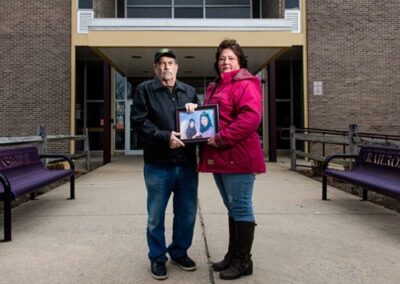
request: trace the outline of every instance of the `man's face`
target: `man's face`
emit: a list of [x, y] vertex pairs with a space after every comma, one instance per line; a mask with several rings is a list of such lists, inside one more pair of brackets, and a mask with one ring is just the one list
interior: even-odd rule
[[173, 84], [174, 85], [176, 80], [176, 76], [178, 69], [178, 65], [175, 60], [174, 58], [166, 57], [161, 57], [158, 62], [154, 64], [154, 70], [156, 75], [160, 80], [163, 84], [166, 83], [169, 85]]

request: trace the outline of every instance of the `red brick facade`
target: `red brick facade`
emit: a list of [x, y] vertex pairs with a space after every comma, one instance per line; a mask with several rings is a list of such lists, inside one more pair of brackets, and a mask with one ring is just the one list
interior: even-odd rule
[[97, 18], [115, 18], [115, 0], [94, 0], [93, 3], [94, 17]]
[[46, 125], [49, 133], [54, 134], [69, 134], [70, 126], [71, 78], [70, 74], [71, 58], [71, 6], [70, 1], [58, 0], [51, 1], [43, 0], [30, 1], [14, 0], [1, 0], [0, 5], [0, 63], [1, 67], [0, 78], [0, 102], [1, 108], [0, 121], [0, 136], [10, 136], [31, 135], [35, 134], [38, 125]]
[[[400, 81], [400, 54], [399, 50], [400, 34], [400, 5], [398, 0], [392, 0], [373, 2], [362, 0], [329, 1], [307, 0], [307, 18], [309, 110], [309, 127], [347, 130], [348, 124], [358, 124], [359, 132], [373, 132], [400, 135], [400, 89], [398, 85]], [[313, 81], [323, 81], [323, 96], [313, 96]]]
[[284, 18], [284, 0], [264, 0], [262, 3], [262, 17], [265, 18]]

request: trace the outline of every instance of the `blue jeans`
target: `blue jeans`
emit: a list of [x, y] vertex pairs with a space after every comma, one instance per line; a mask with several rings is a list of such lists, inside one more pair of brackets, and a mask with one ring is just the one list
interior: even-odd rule
[[[191, 245], [192, 241], [197, 210], [197, 198], [198, 176], [196, 169], [196, 164], [171, 164], [165, 165], [145, 164], [144, 169], [144, 175], [147, 191], [147, 208], [148, 212], [147, 229], [147, 239], [149, 250], [148, 256], [151, 262], [168, 260], [166, 255], [167, 251], [171, 257], [177, 257], [186, 254], [188, 249]], [[173, 194], [173, 229], [172, 242], [167, 249], [165, 239], [165, 211], [172, 192]]]
[[236, 221], [254, 222], [255, 220], [253, 210], [252, 201], [253, 185], [254, 187], [255, 175], [253, 174], [214, 174], [214, 179], [219, 190], [224, 203], [228, 211], [228, 215]]

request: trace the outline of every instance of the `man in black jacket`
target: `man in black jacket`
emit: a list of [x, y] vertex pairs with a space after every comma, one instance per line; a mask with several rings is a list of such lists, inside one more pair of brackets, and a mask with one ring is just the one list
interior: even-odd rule
[[[147, 191], [147, 207], [148, 211], [147, 230], [147, 239], [149, 250], [148, 256], [151, 263], [151, 276], [156, 279], [166, 279], [168, 275], [166, 267], [167, 253], [170, 255], [171, 261], [183, 269], [189, 271], [196, 270], [196, 263], [188, 257], [187, 252], [192, 243], [197, 207], [197, 196], [198, 176], [196, 170], [196, 144], [185, 145], [179, 138], [181, 133], [176, 132], [176, 108], [185, 107], [190, 113], [197, 107], [198, 99], [194, 88], [176, 79], [178, 67], [175, 54], [169, 49], [163, 48], [156, 53], [154, 59], [154, 69], [156, 77], [139, 85], [136, 89], [132, 105], [131, 118], [133, 127], [143, 141], [144, 149], [144, 175]], [[167, 247], [165, 242], [164, 225], [166, 208], [169, 198], [173, 192], [173, 212], [174, 210], [172, 243]]]

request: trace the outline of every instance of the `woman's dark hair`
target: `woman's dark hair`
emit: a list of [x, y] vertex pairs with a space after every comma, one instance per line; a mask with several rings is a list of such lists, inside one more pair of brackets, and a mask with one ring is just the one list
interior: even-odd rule
[[[200, 132], [202, 133], [206, 131], [211, 127], [212, 127], [212, 122], [210, 117], [208, 113], [204, 111], [200, 115]], [[204, 126], [201, 122], [202, 117], [205, 117], [206, 118], [208, 122], [206, 126]]]
[[218, 66], [219, 57], [224, 49], [231, 49], [233, 52], [238, 58], [239, 64], [241, 68], [247, 68], [247, 60], [242, 49], [238, 43], [233, 39], [224, 39], [220, 44], [215, 55], [216, 62], [214, 64], [214, 68], [219, 76], [219, 74], [220, 74]]
[[[188, 128], [187, 126], [186, 134], [187, 138], [192, 138], [196, 133], [195, 120], [192, 118], [191, 118], [188, 123]], [[193, 127], [190, 127], [190, 123], [193, 122]]]
[[188, 127], [190, 127], [190, 123], [193, 122], [193, 127], [191, 128], [195, 128], [195, 120], [192, 118], [191, 118], [188, 123]]

